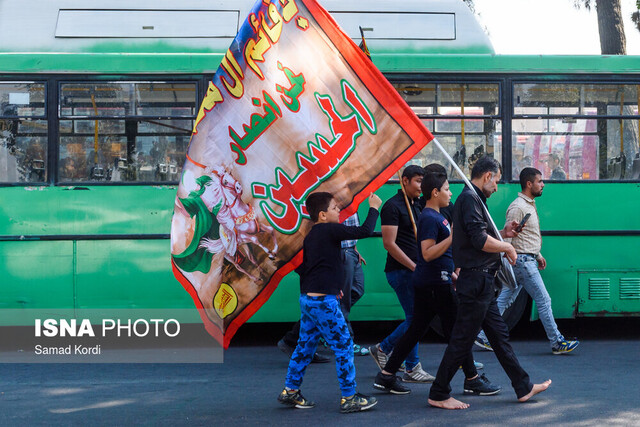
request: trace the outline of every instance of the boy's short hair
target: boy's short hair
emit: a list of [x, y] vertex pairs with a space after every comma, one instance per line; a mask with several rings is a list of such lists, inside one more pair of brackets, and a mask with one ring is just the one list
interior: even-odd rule
[[471, 178], [474, 179], [479, 178], [487, 172], [492, 172], [493, 174], [502, 173], [502, 168], [500, 164], [497, 160], [492, 157], [485, 155], [477, 160], [474, 165], [471, 174]]
[[406, 177], [410, 180], [414, 178], [416, 176], [424, 176], [425, 172], [423, 168], [417, 165], [408, 165], [404, 170], [402, 174], [402, 178]]
[[541, 171], [535, 168], [531, 167], [526, 167], [520, 172], [519, 179], [521, 187], [524, 190], [526, 187], [527, 182], [534, 182], [536, 175], [542, 175]]
[[431, 173], [437, 173], [444, 174], [446, 177], [447, 173], [447, 172], [445, 167], [437, 163], [432, 163], [424, 167], [425, 175]]
[[429, 173], [425, 174], [421, 184], [421, 190], [426, 200], [428, 200], [431, 198], [431, 194], [434, 188], [440, 190], [442, 186], [447, 180], [447, 176], [446, 174], [435, 172], [437, 173]]
[[319, 217], [319, 212], [327, 212], [331, 201], [334, 198], [332, 194], [328, 192], [314, 192], [308, 196], [305, 202], [305, 206], [310, 217], [313, 222], [317, 222]]

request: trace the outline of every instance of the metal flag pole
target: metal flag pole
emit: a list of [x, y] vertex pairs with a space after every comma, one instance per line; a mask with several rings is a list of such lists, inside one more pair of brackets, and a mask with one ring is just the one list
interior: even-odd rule
[[[437, 148], [438, 148], [465, 183], [468, 188], [472, 191], [472, 194], [477, 195], [471, 183], [456, 163], [446, 151], [435, 137], [429, 142], [435, 144]], [[481, 202], [481, 204], [486, 214], [489, 219], [492, 226], [497, 237], [500, 241], [504, 241], [501, 235], [499, 230], [496, 225], [485, 204]], [[511, 264], [507, 263], [502, 263], [507, 269], [512, 279], [514, 284], [517, 283]]]

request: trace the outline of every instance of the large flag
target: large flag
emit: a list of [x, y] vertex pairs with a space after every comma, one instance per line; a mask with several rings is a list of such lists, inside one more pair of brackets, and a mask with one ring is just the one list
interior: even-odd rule
[[245, 20], [209, 86], [196, 120], [175, 203], [171, 234], [171, 254], [174, 274], [193, 298], [207, 330], [226, 348], [237, 329], [258, 310], [274, 291], [280, 280], [300, 263], [303, 239], [311, 225], [304, 208], [304, 200], [312, 191], [327, 191], [333, 193], [342, 208], [341, 220], [354, 213], [360, 203], [387, 180], [433, 138], [392, 86], [352, 40], [344, 34], [329, 14], [314, 0], [258, 0]]

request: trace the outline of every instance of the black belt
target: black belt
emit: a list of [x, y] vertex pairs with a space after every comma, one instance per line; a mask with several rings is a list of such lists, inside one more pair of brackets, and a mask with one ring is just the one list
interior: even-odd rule
[[470, 271], [479, 272], [485, 273], [494, 276], [496, 275], [498, 270], [494, 268], [493, 268], [474, 267], [470, 268], [464, 268], [461, 270], [466, 270]]

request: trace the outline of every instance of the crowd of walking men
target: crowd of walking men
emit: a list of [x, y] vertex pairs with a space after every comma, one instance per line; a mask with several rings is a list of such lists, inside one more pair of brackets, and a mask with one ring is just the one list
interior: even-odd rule
[[[382, 201], [373, 193], [369, 198], [369, 212], [361, 226], [356, 215], [339, 224], [340, 209], [330, 193], [313, 193], [306, 200], [306, 207], [314, 224], [303, 243], [303, 262], [299, 268], [301, 293], [300, 299], [301, 319], [278, 343], [278, 347], [290, 356], [285, 388], [278, 397], [279, 403], [298, 408], [312, 408], [315, 403], [303, 397], [299, 389], [308, 363], [329, 362], [328, 358], [315, 351], [320, 340], [334, 351], [341, 393], [340, 411], [344, 413], [366, 410], [377, 404], [377, 398], [357, 393], [353, 355], [371, 354], [379, 369], [373, 388], [394, 394], [410, 394], [403, 382], [432, 383], [428, 401], [431, 406], [447, 409], [466, 409], [469, 405], [452, 397], [450, 383], [460, 366], [465, 376], [463, 394], [494, 395], [502, 390], [477, 370], [484, 368], [473, 359], [472, 348], [474, 344], [493, 351], [511, 381], [518, 401], [523, 402], [550, 387], [551, 379], [534, 385], [518, 360], [509, 342], [509, 332], [502, 315], [524, 287], [535, 302], [554, 355], [572, 352], [580, 342], [568, 340], [559, 332], [551, 311], [551, 301], [538, 270], [546, 268], [546, 261], [540, 252], [542, 243], [535, 198], [542, 196], [544, 184], [540, 170], [528, 167], [520, 172], [521, 191], [507, 210], [505, 226], [497, 236], [486, 208], [486, 200], [497, 190], [502, 172], [499, 162], [488, 155], [476, 160], [471, 173], [471, 186], [465, 187], [453, 206], [445, 167], [434, 163], [424, 168], [414, 165], [404, 168], [400, 190], [383, 205], [380, 211], [383, 244], [388, 253], [384, 272], [405, 314], [405, 319], [391, 334], [369, 349], [354, 344], [349, 315], [351, 308], [364, 293], [363, 259], [356, 249], [356, 240], [372, 236]], [[418, 343], [436, 314], [440, 317], [443, 331], [448, 344], [435, 377], [423, 369], [418, 356]], [[514, 269], [517, 285], [515, 289], [502, 289], [496, 277], [501, 264], [501, 256], [505, 256]]]

